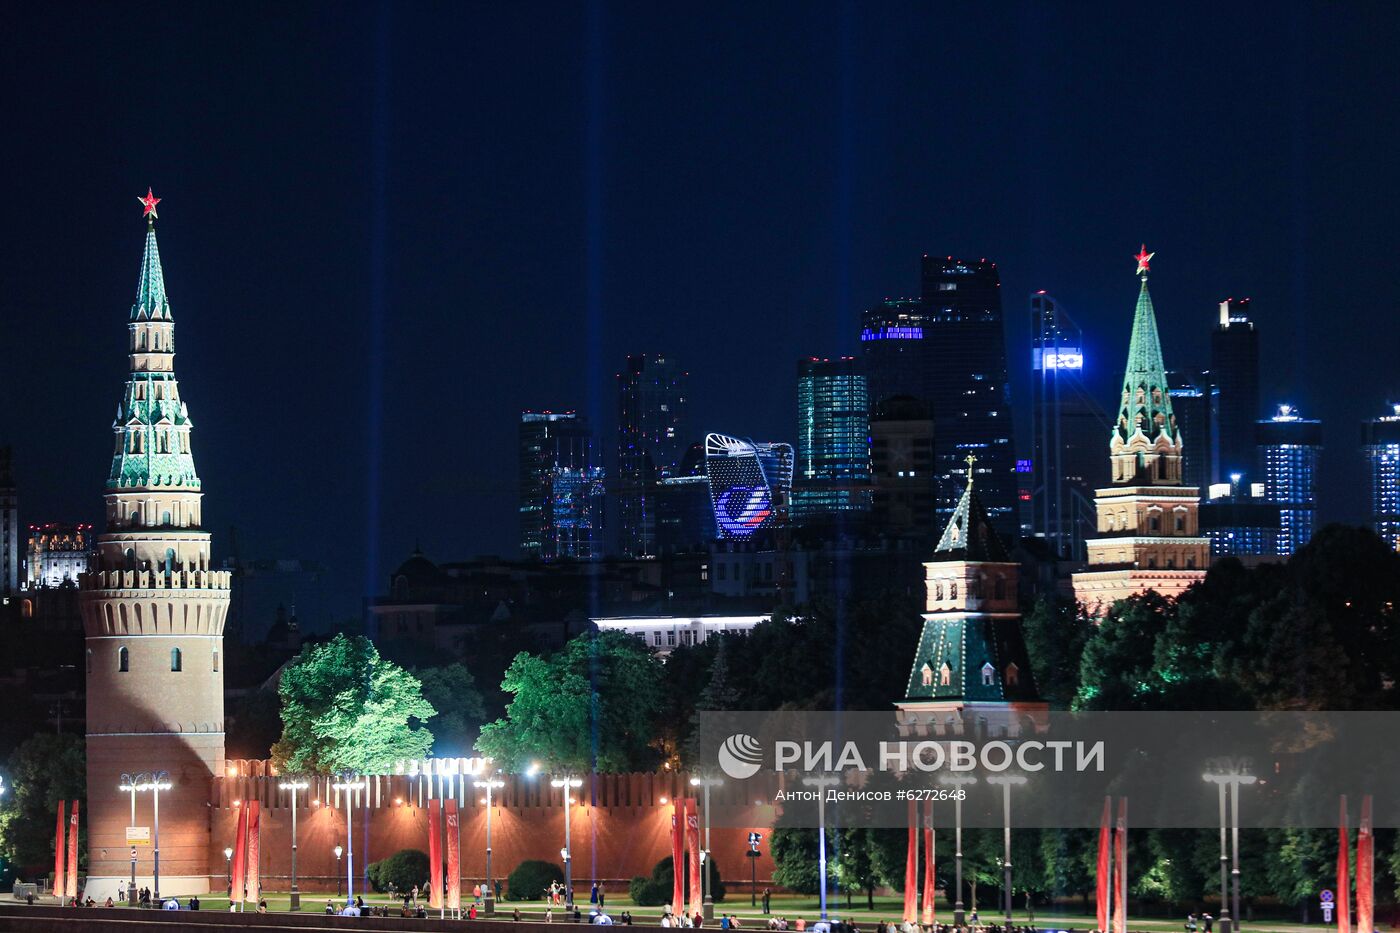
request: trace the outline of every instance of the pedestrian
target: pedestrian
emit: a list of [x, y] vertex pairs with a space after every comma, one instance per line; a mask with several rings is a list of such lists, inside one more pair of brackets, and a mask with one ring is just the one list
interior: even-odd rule
[[769, 887], [765, 887], [762, 893], [762, 912], [766, 915], [770, 913], [771, 890]]
[[495, 899], [499, 901], [502, 899], [502, 883], [498, 878], [494, 883]]
[[601, 911], [605, 906], [605, 890], [602, 884], [596, 884], [598, 899], [597, 903]]
[[514, 922], [519, 922], [521, 918], [521, 914], [519, 908], [517, 907], [513, 909], [513, 913], [512, 918]]
[[720, 929], [726, 931], [730, 930], [731, 926], [729, 915], [727, 913], [722, 915], [720, 923]]
[[413, 905], [416, 907], [418, 901], [419, 887], [416, 883], [411, 890], [411, 896]]

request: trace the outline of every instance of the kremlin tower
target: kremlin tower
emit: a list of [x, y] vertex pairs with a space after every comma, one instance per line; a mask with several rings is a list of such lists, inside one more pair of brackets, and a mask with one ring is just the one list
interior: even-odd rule
[[[118, 791], [126, 776], [168, 772], [169, 789], [160, 791], [159, 864], [162, 895], [209, 891], [210, 820], [207, 808], [210, 779], [225, 768], [222, 639], [230, 592], [230, 573], [210, 569], [210, 537], [201, 520], [202, 491], [191, 453], [191, 421], [174, 374], [173, 324], [154, 229], [157, 199], [149, 191], [143, 202], [147, 227], [137, 296], [128, 321], [130, 373], [114, 421], [115, 448], [105, 491], [107, 532], [98, 538], [95, 569], [81, 578], [81, 605], [86, 638], [87, 735], [88, 894], [99, 900], [116, 895], [117, 882], [130, 876], [134, 851], [138, 885], [152, 885], [153, 846], [129, 847], [125, 827], [133, 825], [132, 795]], [[135, 827], [154, 827], [152, 792], [135, 793]]]
[[1172, 409], [1153, 304], [1147, 284], [1151, 255], [1143, 247], [1137, 257], [1140, 286], [1117, 421], [1109, 441], [1113, 486], [1096, 490], [1097, 538], [1087, 541], [1088, 570], [1073, 575], [1074, 597], [1094, 614], [1102, 614], [1114, 601], [1151, 590], [1175, 598], [1204, 577], [1209, 563], [1209, 539], [1199, 535], [1198, 520], [1199, 489], [1182, 485], [1183, 439]]

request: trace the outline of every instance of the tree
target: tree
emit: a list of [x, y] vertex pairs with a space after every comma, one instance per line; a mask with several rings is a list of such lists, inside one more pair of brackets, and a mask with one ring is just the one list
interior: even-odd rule
[[434, 737], [434, 753], [440, 757], [468, 757], [484, 716], [484, 705], [481, 693], [476, 688], [474, 678], [465, 665], [458, 662], [444, 666], [422, 669], [415, 672], [421, 681], [424, 698], [438, 711], [427, 723]]
[[548, 658], [521, 652], [506, 672], [502, 688], [512, 696], [505, 717], [482, 727], [477, 750], [510, 770], [522, 770], [537, 760], [547, 772], [647, 770], [655, 766], [660, 755], [651, 745], [654, 723], [663, 704], [663, 671], [660, 662], [633, 635], [614, 631], [589, 633], [573, 638], [561, 651]]
[[420, 884], [424, 879], [429, 877], [430, 867], [429, 856], [420, 850], [412, 849], [403, 849], [385, 859], [368, 865], [366, 873], [375, 890], [381, 892], [389, 891], [391, 885], [399, 891], [407, 891]]
[[1023, 618], [1022, 629], [1036, 684], [1041, 697], [1056, 708], [1067, 708], [1074, 698], [1079, 685], [1080, 664], [1085, 645], [1093, 629], [1093, 624], [1082, 609], [1071, 600], [1052, 601], [1041, 598]]
[[340, 634], [328, 643], [305, 647], [298, 659], [284, 671], [279, 688], [282, 705], [283, 734], [272, 750], [276, 767], [282, 772], [384, 772], [397, 760], [426, 757], [432, 747], [433, 735], [423, 724], [437, 712], [423, 697], [420, 680], [402, 668], [382, 659], [368, 638]]
[[0, 855], [19, 866], [22, 874], [29, 877], [53, 866], [55, 820], [59, 801], [85, 798], [85, 742], [77, 735], [40, 733], [21, 744], [10, 757], [4, 809], [0, 811]]
[[[818, 892], [820, 873], [818, 851], [818, 830], [806, 828], [776, 827], [772, 832], [770, 839], [770, 852], [775, 864], [772, 878], [776, 884], [800, 893], [808, 894]], [[829, 858], [827, 863], [828, 885], [834, 885], [838, 879], [835, 859]], [[827, 850], [829, 854], [835, 852], [833, 829], [827, 829]]]

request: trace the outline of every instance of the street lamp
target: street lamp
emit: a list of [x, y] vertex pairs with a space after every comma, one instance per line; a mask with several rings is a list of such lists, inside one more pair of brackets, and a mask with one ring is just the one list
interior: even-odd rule
[[486, 857], [485, 870], [487, 891], [484, 896], [484, 908], [487, 915], [494, 915], [495, 899], [492, 866], [492, 842], [491, 838], [492, 822], [492, 792], [494, 788], [503, 787], [505, 782], [497, 778], [488, 778], [483, 780], [477, 780], [473, 782], [475, 787], [484, 788], [486, 795], [485, 799], [486, 811]]
[[118, 791], [131, 793], [133, 802], [133, 825], [134, 823], [134, 805], [135, 793], [149, 791], [153, 793], [154, 830], [153, 843], [153, 897], [155, 902], [160, 903], [159, 874], [159, 792], [172, 789], [169, 772], [163, 771], [145, 772], [134, 775], [123, 773]]
[[[1220, 838], [1221, 915], [1220, 924], [1222, 933], [1237, 931], [1240, 921], [1239, 816], [1239, 787], [1254, 784], [1257, 779], [1254, 775], [1242, 773], [1239, 767], [1227, 772], [1215, 772], [1202, 774], [1203, 780], [1217, 784], [1219, 792]], [[1230, 820], [1232, 857], [1226, 857], [1226, 801], [1228, 796], [1230, 803]], [[1233, 887], [1232, 898], [1227, 890], [1227, 862], [1231, 864], [1230, 873]]]
[[291, 872], [290, 911], [300, 911], [300, 897], [297, 879], [297, 805], [298, 791], [306, 789], [310, 786], [308, 781], [294, 779], [281, 782], [278, 788], [291, 792]]
[[[131, 845], [131, 858], [130, 885], [128, 889], [128, 906], [135, 907], [138, 902], [136, 886], [137, 852], [136, 847]], [[135, 810], [136, 804], [136, 789], [133, 782], [123, 782], [128, 785], [126, 789], [130, 791], [131, 818], [128, 825], [134, 828], [136, 824], [136, 814]]]
[[714, 909], [711, 878], [712, 868], [710, 864], [711, 857], [710, 812], [710, 789], [723, 783], [722, 779], [693, 777], [689, 780], [691, 785], [702, 788], [703, 796], [704, 819], [703, 886], [702, 908], [704, 920], [713, 920]]
[[963, 786], [977, 783], [977, 777], [969, 775], [946, 775], [939, 779], [940, 783], [954, 787], [955, 833], [955, 883], [954, 926], [963, 926], [965, 922], [965, 906], [963, 900], [962, 867], [963, 856], [961, 838], [962, 823], [961, 819], [962, 791]]
[[807, 786], [816, 787], [817, 793], [819, 824], [819, 851], [820, 917], [824, 922], [827, 918], [827, 862], [825, 832], [824, 805], [825, 788], [837, 785], [841, 782], [836, 776], [818, 775], [802, 779], [802, 783]]
[[571, 819], [570, 815], [571, 789], [581, 787], [583, 782], [581, 778], [571, 777], [551, 779], [551, 786], [563, 789], [564, 795], [565, 829], [564, 846], [561, 850], [561, 857], [564, 863], [566, 907], [572, 910], [573, 904], [573, 892], [571, 867], [570, 830]]
[[342, 889], [341, 878], [339, 873], [342, 856], [344, 851], [342, 846], [336, 845], [333, 850], [334, 854], [337, 859], [337, 897], [342, 896]]
[[1014, 785], [1024, 785], [1028, 779], [1022, 775], [994, 775], [987, 778], [987, 783], [1003, 786], [1004, 834], [1004, 857], [1003, 861], [1005, 914], [1006, 922], [1009, 928], [1012, 922], [1013, 901], [1012, 896], [1011, 830], [1010, 809], [1010, 788]]
[[230, 900], [232, 900], [231, 879], [231, 860], [234, 850], [230, 847], [226, 847], [223, 851], [226, 858], [226, 887], [229, 893]]
[[[357, 779], [347, 775], [338, 782], [332, 784], [333, 789], [345, 792], [346, 829], [346, 894], [347, 904], [353, 903], [353, 839], [352, 818], [353, 808], [351, 796], [352, 792], [367, 788], [367, 782], [362, 778]], [[340, 859], [340, 847], [336, 846], [337, 858]]]

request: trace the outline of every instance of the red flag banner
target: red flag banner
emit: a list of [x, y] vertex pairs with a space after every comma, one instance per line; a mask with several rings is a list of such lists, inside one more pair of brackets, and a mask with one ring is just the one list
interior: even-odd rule
[[911, 798], [908, 803], [908, 831], [903, 919], [910, 924], [915, 923], [918, 918], [917, 902], [918, 892], [918, 825], [917, 802]]
[[1111, 798], [1105, 797], [1099, 833], [1096, 885], [1097, 932], [1107, 933], [1109, 924], [1110, 859], [1111, 837]]
[[78, 877], [79, 802], [75, 799], [72, 804], [69, 826], [67, 849], [67, 872], [65, 882], [65, 888], [66, 896], [70, 899], [76, 900], [78, 893], [77, 887]]
[[684, 809], [682, 800], [676, 798], [673, 802], [672, 827], [673, 888], [672, 899], [672, 911], [678, 915], [684, 911]]
[[1374, 922], [1374, 838], [1372, 830], [1372, 797], [1366, 794], [1362, 799], [1356, 858], [1356, 899], [1357, 907], [1356, 918], [1358, 931], [1370, 933], [1376, 929]]
[[447, 889], [446, 906], [449, 911], [460, 912], [461, 908], [460, 834], [460, 817], [456, 797], [449, 797], [444, 801], [445, 815], [445, 836], [447, 864]]
[[246, 892], [245, 899], [256, 904], [260, 897], [260, 802], [254, 798], [246, 803], [247, 816], [246, 837], [246, 867], [245, 876]]
[[692, 914], [701, 909], [702, 899], [700, 855], [699, 821], [697, 813], [697, 801], [693, 798], [688, 798], [685, 803], [687, 848], [690, 860], [689, 869], [689, 910]]
[[1336, 906], [1338, 933], [1351, 933], [1350, 915], [1350, 889], [1349, 836], [1347, 818], [1346, 798], [1343, 794], [1340, 798], [1339, 827], [1339, 845], [1337, 865]]
[[246, 856], [247, 824], [249, 806], [238, 807], [238, 817], [235, 836], [232, 869], [230, 901], [234, 902], [244, 900]]
[[437, 797], [428, 801], [428, 839], [430, 870], [429, 893], [429, 908], [442, 910], [443, 905], [443, 874], [441, 828], [441, 802]]
[[55, 848], [53, 895], [60, 898], [65, 897], [66, 889], [64, 880], [66, 848], [65, 843], [66, 815], [66, 801], [60, 800], [58, 807]]
[[926, 801], [923, 829], [925, 860], [922, 913], [922, 924], [928, 928], [935, 924], [935, 842], [933, 820], [933, 801]]
[[1120, 797], [1118, 813], [1115, 868], [1116, 886], [1114, 912], [1114, 925], [1116, 933], [1127, 933], [1126, 905], [1127, 885], [1126, 861], [1127, 857], [1126, 839], [1127, 835], [1127, 797]]

